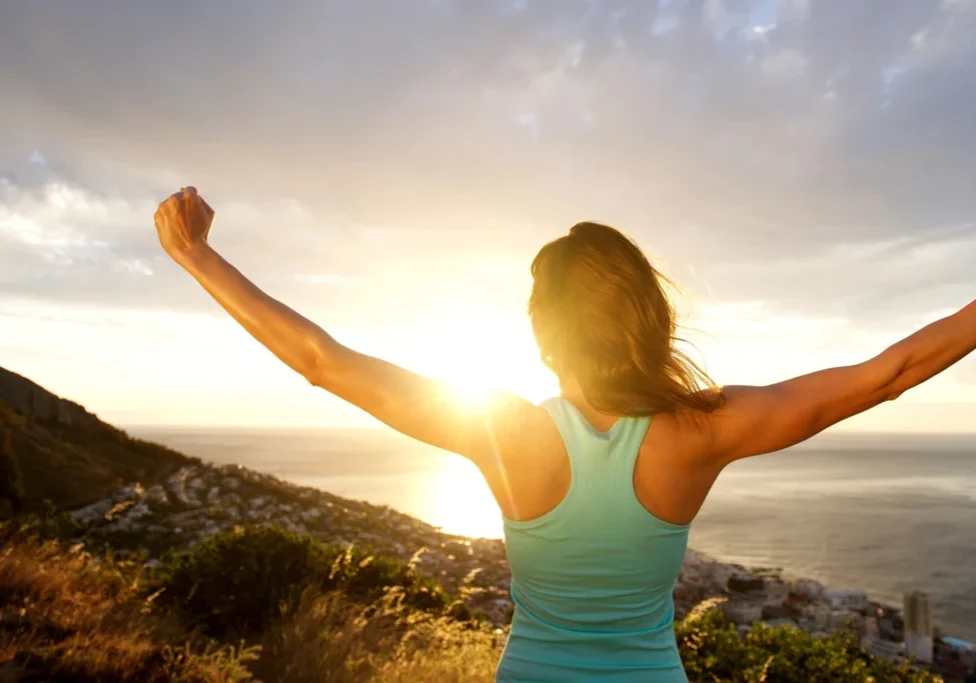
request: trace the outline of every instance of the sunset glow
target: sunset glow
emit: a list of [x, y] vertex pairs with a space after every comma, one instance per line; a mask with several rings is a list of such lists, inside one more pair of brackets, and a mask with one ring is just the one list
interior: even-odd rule
[[[823, 40], [818, 27], [848, 24], [847, 5], [803, 3], [755, 3], [753, 12], [718, 11], [726, 3], [632, 3], [618, 13], [589, 2], [534, 9], [505, 2], [375, 6], [364, 2], [280, 15], [251, 6], [236, 13], [204, 11], [188, 27], [180, 53], [182, 97], [169, 90], [171, 44], [157, 32], [166, 12], [116, 2], [109, 26], [79, 4], [58, 8], [57, 21], [33, 20], [33, 4], [10, 10], [0, 28], [5, 105], [0, 110], [0, 348], [3, 364], [123, 425], [378, 426], [367, 414], [308, 386], [235, 326], [160, 249], [151, 220], [157, 202], [191, 181], [217, 210], [211, 240], [220, 253], [260, 286], [353, 348], [454, 383], [461, 401], [480, 400], [488, 388], [508, 389], [536, 402], [559, 391], [554, 376], [540, 363], [524, 308], [532, 285], [528, 267], [539, 248], [581, 220], [605, 221], [632, 236], [688, 296], [678, 307], [717, 383], [767, 383], [837, 364], [865, 360], [912, 331], [972, 299], [976, 242], [970, 124], [962, 101], [972, 8], [947, 1], [931, 11], [892, 15], [889, 38]], [[886, 431], [974, 431], [976, 365], [969, 359], [896, 402], [837, 428]]]

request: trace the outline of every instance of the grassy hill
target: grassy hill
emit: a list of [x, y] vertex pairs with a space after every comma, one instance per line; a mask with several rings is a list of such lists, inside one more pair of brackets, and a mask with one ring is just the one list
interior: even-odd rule
[[[41, 540], [33, 530], [0, 523], [0, 681], [9, 682], [58, 681], [224, 683], [255, 681], [290, 683], [389, 683], [423, 681], [430, 683], [492, 682], [505, 635], [480, 620], [455, 618], [443, 592], [395, 561], [336, 553], [315, 541], [275, 529], [252, 527], [226, 531], [151, 570], [136, 558], [121, 560], [90, 554], [77, 545]], [[771, 683], [938, 683], [939, 677], [880, 661], [861, 651], [853, 632], [839, 632], [822, 639], [795, 628], [758, 625], [742, 636], [713, 604], [703, 603], [675, 627], [679, 647], [691, 681]]]
[[227, 683], [242, 681], [308, 683], [492, 681], [501, 641], [490, 625], [470, 617], [458, 619], [444, 590], [399, 561], [336, 549], [275, 528], [255, 527], [224, 532], [197, 546], [191, 553], [174, 554], [153, 571], [137, 558], [119, 559], [86, 551], [80, 544], [43, 539], [43, 524], [0, 523], [0, 682], [28, 683], [33, 681]]
[[101, 499], [120, 486], [132, 481], [154, 483], [183, 466], [197, 461], [160, 445], [139, 440], [102, 421], [79, 405], [56, 395], [16, 373], [0, 368], [0, 446], [6, 453], [0, 452], [0, 478], [9, 477], [11, 468], [19, 469], [23, 493], [23, 508], [27, 511], [39, 509], [46, 498], [62, 509], [76, 507]]

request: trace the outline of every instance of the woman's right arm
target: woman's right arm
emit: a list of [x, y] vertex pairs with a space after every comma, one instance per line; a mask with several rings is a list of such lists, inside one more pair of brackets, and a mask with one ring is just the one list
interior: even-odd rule
[[709, 460], [721, 466], [738, 459], [783, 449], [801, 442], [837, 423], [889, 400], [934, 376], [976, 350], [976, 300], [954, 314], [936, 321], [891, 346], [872, 359], [855, 365], [831, 368], [767, 386], [728, 386], [723, 388], [725, 403], [708, 416], [700, 430], [697, 450]]

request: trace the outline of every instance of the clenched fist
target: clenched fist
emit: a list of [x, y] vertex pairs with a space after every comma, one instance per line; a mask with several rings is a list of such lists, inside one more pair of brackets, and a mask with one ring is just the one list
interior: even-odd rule
[[185, 187], [160, 203], [154, 217], [155, 225], [160, 242], [165, 251], [176, 260], [207, 244], [207, 238], [215, 213], [211, 207], [198, 194], [194, 187]]

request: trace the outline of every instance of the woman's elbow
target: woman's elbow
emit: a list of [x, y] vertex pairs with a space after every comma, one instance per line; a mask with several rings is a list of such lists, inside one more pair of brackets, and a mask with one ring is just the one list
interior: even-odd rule
[[342, 367], [341, 358], [342, 354], [337, 344], [317, 341], [311, 344], [309, 352], [303, 362], [300, 372], [305, 379], [313, 386], [326, 389], [333, 384]]

